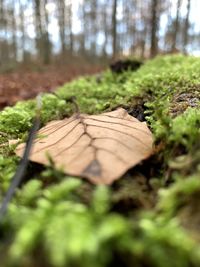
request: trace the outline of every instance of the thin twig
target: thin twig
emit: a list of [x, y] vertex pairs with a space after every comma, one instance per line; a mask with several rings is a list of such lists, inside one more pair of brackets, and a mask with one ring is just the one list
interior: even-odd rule
[[79, 114], [78, 115], [79, 117], [80, 113], [80, 109], [77, 103], [75, 95], [74, 97], [73, 95], [70, 99], [71, 103], [73, 104], [75, 109], [75, 113]]
[[15, 190], [20, 184], [25, 174], [28, 165], [29, 159], [29, 155], [31, 151], [32, 145], [40, 125], [40, 121], [41, 103], [41, 97], [40, 94], [37, 98], [37, 107], [36, 116], [32, 127], [29, 133], [25, 148], [23, 155], [23, 156], [13, 177], [12, 180], [11, 184], [3, 200], [2, 204], [0, 208], [0, 221], [2, 220], [7, 210], [8, 205], [13, 196], [15, 192]]

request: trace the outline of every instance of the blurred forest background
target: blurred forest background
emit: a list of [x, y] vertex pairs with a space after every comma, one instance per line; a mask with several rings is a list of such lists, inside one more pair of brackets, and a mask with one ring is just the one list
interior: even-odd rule
[[[66, 73], [66, 66], [68, 66], [68, 76], [98, 71], [110, 62], [119, 58], [131, 56], [143, 59], [156, 56], [157, 54], [174, 53], [180, 52], [187, 53], [194, 51], [199, 52], [198, 48], [200, 43], [200, 25], [198, 25], [198, 21], [194, 16], [200, 1], [196, 0], [0, 0], [0, 73], [7, 73], [21, 69], [41, 71], [41, 66], [65, 66], [64, 70], [56, 80], [56, 84], [62, 84], [68, 77], [63, 78]], [[5, 88], [2, 93], [0, 89], [0, 95], [5, 94]], [[56, 73], [59, 73], [58, 68]]]
[[92, 62], [113, 58], [117, 58], [121, 56], [152, 57], [159, 53], [163, 53], [176, 52], [180, 51], [186, 53], [195, 45], [199, 45], [200, 41], [200, 32], [195, 32], [195, 22], [193, 18], [190, 18], [190, 12], [196, 0], [85, 0], [0, 0], [0, 61], [1, 67], [9, 63], [38, 61], [44, 64], [49, 64], [55, 62], [67, 63], [72, 58], [80, 58]]

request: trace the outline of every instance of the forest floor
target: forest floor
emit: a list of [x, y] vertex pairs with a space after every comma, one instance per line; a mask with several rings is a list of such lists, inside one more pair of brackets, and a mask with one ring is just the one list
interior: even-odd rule
[[7, 106], [12, 106], [18, 101], [33, 98], [40, 92], [50, 92], [54, 91], [57, 87], [61, 86], [66, 83], [79, 76], [93, 74], [97, 73], [102, 70], [102, 66], [95, 66], [85, 65], [84, 67], [76, 66], [58, 66], [60, 67], [53, 66], [45, 67], [41, 66], [37, 66], [37, 70], [31, 70], [24, 67], [16, 71], [12, 71], [11, 73], [0, 74], [0, 110]]
[[[98, 75], [93, 75], [76, 79], [62, 86], [53, 93], [42, 94], [42, 109], [40, 113], [41, 127], [52, 121], [71, 117], [75, 113], [72, 99], [76, 98], [76, 103], [82, 113], [95, 115], [112, 111], [120, 107], [125, 109], [132, 116], [147, 124], [153, 135], [154, 143], [152, 156], [129, 170], [110, 185], [95, 185], [84, 179], [69, 176], [56, 168], [53, 159], [48, 157], [49, 165], [45, 166], [30, 162], [23, 181], [9, 205], [7, 212], [0, 224], [0, 250], [1, 266], [6, 267], [69, 267], [73, 266], [82, 267], [200, 267], [200, 141], [200, 62], [198, 58], [179, 55], [168, 55], [149, 60], [136, 71], [128, 70], [117, 74], [107, 70]], [[9, 107], [0, 112], [0, 201], [2, 201], [9, 187], [20, 161], [15, 152], [16, 144], [10, 146], [10, 140], [17, 139], [22, 143], [26, 140], [36, 114], [36, 101], [33, 99], [22, 102], [18, 102], [13, 107]], [[53, 122], [50, 127], [54, 136], [56, 130]], [[49, 134], [43, 134], [38, 138], [46, 138]], [[113, 168], [117, 167], [113, 162], [109, 162]], [[35, 88], [41, 88], [36, 93], [42, 89], [39, 83]]]

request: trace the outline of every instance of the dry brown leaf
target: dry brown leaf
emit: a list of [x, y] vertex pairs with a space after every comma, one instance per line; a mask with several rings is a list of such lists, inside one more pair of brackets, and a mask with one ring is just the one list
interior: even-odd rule
[[[48, 155], [53, 159], [56, 167], [61, 168], [65, 173], [76, 176], [85, 177], [95, 184], [109, 184], [123, 175], [126, 171], [151, 155], [153, 140], [152, 135], [145, 122], [141, 122], [128, 114], [123, 108], [111, 112], [98, 115], [75, 114], [71, 118], [67, 118], [63, 120], [53, 121], [49, 123], [39, 131], [39, 135], [44, 137], [37, 139], [34, 143], [30, 158], [32, 161], [44, 164], [49, 164]], [[22, 156], [25, 144], [20, 144], [15, 152], [20, 156]]]

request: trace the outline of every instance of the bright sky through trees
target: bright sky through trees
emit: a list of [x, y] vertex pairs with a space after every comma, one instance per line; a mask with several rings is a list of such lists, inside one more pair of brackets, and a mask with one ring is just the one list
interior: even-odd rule
[[45, 62], [50, 62], [59, 57], [62, 62], [71, 57], [82, 57], [90, 60], [115, 58], [123, 56], [131, 56], [145, 58], [152, 57], [160, 53], [175, 53], [177, 52], [199, 54], [200, 34], [200, 21], [197, 19], [200, 8], [200, 0], [144, 0], [140, 1], [136, 0], [64, 0], [20, 0], [16, 1], [10, 0], [5, 0], [0, 3], [0, 10], [2, 18], [0, 22], [0, 46], [2, 53], [0, 53], [0, 61], [4, 62], [15, 61], [34, 60], [36, 59]]
[[[191, 8], [190, 16], [190, 20], [193, 24], [194, 30], [195, 32], [199, 32], [200, 26], [200, 20], [198, 19], [199, 15], [200, 5], [200, 1], [198, 0], [193, 0]], [[78, 17], [78, 10], [79, 6], [84, 1], [80, 0], [74, 0], [76, 1], [72, 1], [73, 17], [72, 29], [74, 34], [78, 34], [81, 30], [81, 22], [79, 18]], [[58, 22], [55, 16], [51, 16], [51, 20], [50, 20], [48, 28], [51, 38], [53, 42], [57, 43], [55, 50], [57, 51], [59, 48], [59, 27]], [[161, 16], [160, 25], [160, 31], [161, 35], [163, 35], [167, 24], [167, 15], [165, 14]], [[35, 29], [33, 24], [28, 22], [27, 27], [27, 33], [30, 38], [33, 39], [35, 38]], [[56, 8], [56, 4], [52, 2], [51, 4], [51, 2], [46, 5], [46, 9], [47, 9], [49, 14], [51, 15], [55, 14]], [[182, 16], [185, 16], [187, 11], [187, 0], [182, 0], [181, 12]], [[171, 15], [174, 17], [176, 14], [176, 1], [172, 0]], [[32, 8], [30, 5], [30, 8], [25, 10], [25, 16], [29, 21], [32, 14]], [[117, 11], [117, 18], [120, 20], [122, 16], [122, 4], [120, 5], [119, 3]], [[97, 40], [98, 44], [102, 44], [104, 40], [104, 36], [101, 34], [99, 34]], [[193, 50], [192, 53], [196, 55], [200, 55], [200, 51], [196, 50]]]

